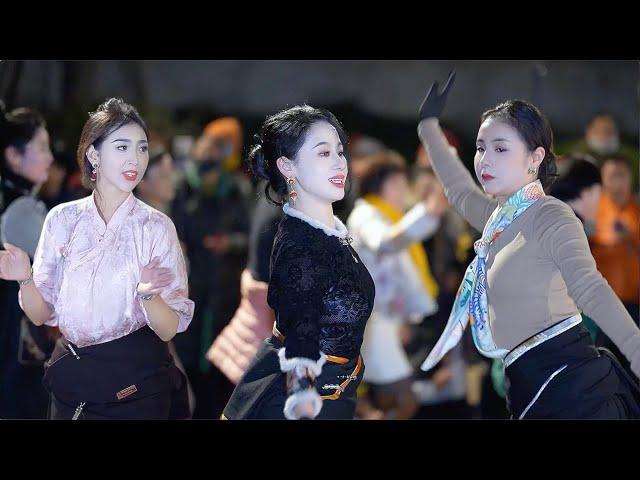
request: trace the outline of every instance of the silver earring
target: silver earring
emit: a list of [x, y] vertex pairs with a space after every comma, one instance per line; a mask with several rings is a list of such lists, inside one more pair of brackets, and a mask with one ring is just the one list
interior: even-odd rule
[[529, 167], [528, 172], [528, 173], [533, 175], [537, 174], [537, 168], [533, 167]]

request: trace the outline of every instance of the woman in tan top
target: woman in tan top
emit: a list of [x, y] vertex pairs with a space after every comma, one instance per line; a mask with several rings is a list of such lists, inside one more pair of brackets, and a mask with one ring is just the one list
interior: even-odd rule
[[533, 104], [519, 100], [508, 101], [484, 113], [481, 118], [474, 164], [476, 174], [484, 190], [479, 189], [455, 152], [448, 144], [438, 122], [454, 77], [452, 73], [443, 91], [439, 95], [437, 83], [433, 84], [421, 106], [418, 134], [429, 155], [449, 201], [473, 227], [484, 233], [474, 245], [477, 256], [467, 270], [447, 326], [421, 368], [428, 370], [457, 343], [470, 320], [475, 345], [484, 356], [503, 359], [507, 386], [507, 402], [513, 418], [640, 418], [640, 391], [609, 352], [596, 349], [581, 319], [581, 311], [591, 317], [614, 342], [628, 359], [635, 374], [640, 374], [640, 331], [596, 267], [581, 223], [566, 204], [543, 193], [555, 177], [555, 158], [552, 152], [553, 135], [548, 121]]

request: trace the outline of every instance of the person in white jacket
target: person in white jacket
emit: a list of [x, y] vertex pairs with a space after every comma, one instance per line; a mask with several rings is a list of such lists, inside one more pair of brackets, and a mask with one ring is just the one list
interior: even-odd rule
[[348, 229], [353, 238], [353, 246], [372, 276], [376, 289], [374, 308], [365, 331], [362, 353], [366, 366], [364, 380], [370, 389], [374, 407], [363, 409], [362, 417], [392, 419], [411, 418], [417, 407], [411, 388], [413, 370], [404, 350], [402, 339], [403, 326], [408, 322], [419, 322], [426, 316], [436, 312], [438, 287], [430, 271], [427, 257], [421, 242], [435, 233], [440, 223], [439, 219], [448, 206], [441, 196], [433, 195], [404, 212], [409, 186], [405, 161], [399, 154], [390, 151], [371, 156], [360, 180], [360, 195], [347, 221]]

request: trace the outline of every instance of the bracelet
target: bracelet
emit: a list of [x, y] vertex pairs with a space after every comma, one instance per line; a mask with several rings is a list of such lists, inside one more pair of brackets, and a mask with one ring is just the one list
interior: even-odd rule
[[22, 286], [25, 285], [31, 282], [33, 278], [33, 270], [31, 267], [30, 271], [30, 275], [27, 279], [23, 280], [17, 280], [17, 281], [21, 287]]
[[151, 300], [154, 296], [155, 298], [155, 294], [151, 294], [145, 295], [139, 294], [137, 290], [138, 289], [139, 281], [136, 285], [136, 292], [141, 299], [145, 301]]

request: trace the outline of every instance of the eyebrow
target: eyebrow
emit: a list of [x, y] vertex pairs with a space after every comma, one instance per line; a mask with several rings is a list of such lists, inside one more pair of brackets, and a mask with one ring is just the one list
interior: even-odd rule
[[[116, 139], [111, 142], [111, 143], [120, 142], [131, 143], [131, 140], [127, 139]], [[138, 143], [148, 143], [148, 140], [139, 140]]]
[[[502, 141], [507, 142], [511, 142], [510, 140], [502, 138], [497, 138], [490, 141], [493, 142], [497, 142]], [[476, 143], [485, 143], [483, 139], [477, 139]]]
[[[312, 148], [312, 149], [324, 144], [325, 145], [329, 145], [329, 143], [324, 141], [322, 142], [320, 142], [313, 147]], [[342, 146], [342, 143], [340, 142], [339, 141], [338, 146]]]

